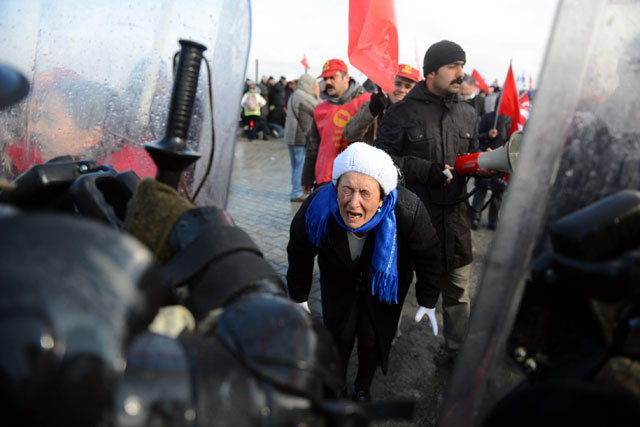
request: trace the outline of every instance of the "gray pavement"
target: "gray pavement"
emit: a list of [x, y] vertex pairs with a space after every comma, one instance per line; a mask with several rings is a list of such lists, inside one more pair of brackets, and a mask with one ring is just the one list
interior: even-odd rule
[[289, 196], [291, 188], [290, 183], [291, 170], [288, 150], [282, 138], [265, 141], [256, 139], [252, 142], [239, 137], [236, 146], [229, 201], [227, 208], [237, 225], [249, 233], [279, 275], [284, 279], [287, 268], [286, 248], [289, 235], [289, 225], [300, 204], [290, 202]]
[[[287, 268], [286, 247], [288, 242], [290, 222], [301, 203], [290, 203], [290, 161], [287, 147], [282, 139], [258, 140], [251, 142], [239, 137], [236, 146], [229, 201], [227, 209], [238, 225], [250, 235], [262, 251], [269, 262], [284, 281]], [[371, 389], [373, 400], [411, 399], [417, 403], [413, 422], [388, 421], [371, 423], [374, 426], [434, 426], [450, 371], [436, 368], [431, 358], [443, 341], [441, 336], [434, 337], [427, 322], [415, 323], [413, 319], [417, 307], [413, 286], [405, 301], [400, 327], [401, 335], [396, 341], [390, 355], [388, 376], [383, 376], [379, 369]], [[483, 213], [480, 230], [472, 232], [475, 259], [472, 265], [471, 280], [472, 305], [482, 266], [489, 248], [493, 232], [486, 229], [486, 213]], [[436, 308], [440, 329], [442, 330], [441, 308], [439, 304]], [[355, 349], [348, 373], [353, 374], [355, 367]], [[319, 302], [310, 300], [312, 312]]]

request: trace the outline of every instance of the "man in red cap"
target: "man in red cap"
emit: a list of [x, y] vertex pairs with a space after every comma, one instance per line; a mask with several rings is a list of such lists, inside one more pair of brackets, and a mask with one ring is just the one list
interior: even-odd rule
[[363, 141], [372, 144], [376, 137], [378, 127], [383, 114], [390, 105], [402, 100], [405, 96], [421, 79], [419, 70], [407, 64], [399, 64], [397, 73], [394, 80], [394, 91], [388, 95], [384, 91], [379, 90], [373, 94], [370, 101], [364, 103], [358, 112], [349, 122], [345, 128], [344, 133], [345, 138], [350, 141]]
[[314, 122], [306, 143], [306, 152], [302, 175], [302, 186], [304, 194], [309, 194], [313, 187], [330, 181], [334, 158], [351, 143], [345, 139], [343, 133], [346, 125], [364, 103], [370, 99], [370, 95], [354, 79], [350, 78], [345, 62], [339, 59], [329, 59], [323, 66], [323, 73], [317, 78], [323, 78], [325, 88], [321, 94], [324, 101], [317, 105], [314, 110]]

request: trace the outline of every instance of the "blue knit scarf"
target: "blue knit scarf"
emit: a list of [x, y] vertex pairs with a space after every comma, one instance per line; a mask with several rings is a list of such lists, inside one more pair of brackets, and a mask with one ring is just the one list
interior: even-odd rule
[[378, 295], [379, 300], [390, 304], [393, 300], [397, 304], [398, 273], [397, 266], [397, 242], [395, 209], [397, 198], [397, 190], [393, 190], [385, 199], [380, 209], [371, 220], [358, 229], [351, 229], [345, 225], [340, 215], [337, 199], [337, 193], [334, 184], [330, 183], [319, 190], [310, 204], [306, 213], [306, 231], [312, 243], [318, 248], [328, 243], [327, 225], [330, 213], [340, 226], [346, 230], [355, 233], [373, 231], [375, 236], [374, 249], [371, 262], [371, 270], [369, 275], [372, 295]]

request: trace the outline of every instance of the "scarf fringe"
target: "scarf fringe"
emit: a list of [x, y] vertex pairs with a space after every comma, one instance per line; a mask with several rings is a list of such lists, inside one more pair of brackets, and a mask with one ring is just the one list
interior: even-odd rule
[[307, 217], [306, 224], [306, 231], [311, 241], [315, 246], [319, 248], [323, 246], [325, 240], [327, 235], [328, 215], [324, 216], [313, 216]]
[[398, 305], [397, 296], [398, 276], [396, 275], [387, 274], [371, 267], [370, 276], [371, 288], [372, 296], [377, 294], [380, 301], [390, 304], [393, 302]]

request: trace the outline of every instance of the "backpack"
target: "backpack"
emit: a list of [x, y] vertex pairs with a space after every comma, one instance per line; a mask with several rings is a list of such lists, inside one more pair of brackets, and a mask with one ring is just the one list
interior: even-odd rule
[[257, 93], [251, 92], [250, 92], [246, 100], [246, 107], [249, 111], [253, 111], [261, 109], [260, 108], [256, 94]]

